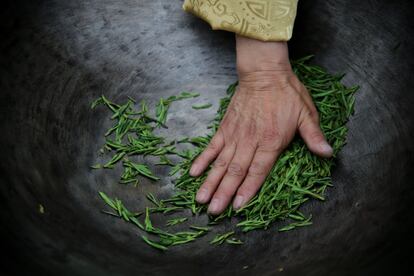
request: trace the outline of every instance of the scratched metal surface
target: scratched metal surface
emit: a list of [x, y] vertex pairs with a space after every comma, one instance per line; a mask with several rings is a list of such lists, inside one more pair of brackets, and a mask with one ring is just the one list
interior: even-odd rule
[[[137, 209], [146, 205], [143, 194], [149, 191], [162, 196], [171, 192], [172, 186], [166, 178], [158, 185], [146, 182], [137, 188], [116, 185], [118, 172], [93, 172], [88, 168], [98, 160], [97, 152], [103, 141], [103, 133], [109, 125], [107, 110], [101, 109], [92, 112], [89, 108], [91, 101], [103, 94], [117, 101], [123, 101], [129, 96], [154, 102], [160, 97], [175, 94], [183, 90], [197, 90], [202, 97], [173, 104], [168, 121], [170, 138], [207, 133], [206, 126], [213, 116], [226, 87], [236, 79], [233, 35], [225, 32], [212, 32], [208, 25], [181, 10], [181, 1], [160, 1], [37, 0], [6, 3], [1, 12], [0, 21], [3, 32], [0, 42], [0, 143], [1, 151], [0, 176], [0, 234], [4, 253], [2, 271], [12, 275], [241, 275], [388, 275], [392, 272], [401, 272], [410, 265], [407, 252], [414, 249], [412, 240], [413, 160], [413, 25], [409, 20], [414, 8], [410, 1], [316, 1], [300, 2], [294, 37], [290, 44], [292, 56], [299, 57], [305, 54], [316, 54], [315, 62], [334, 72], [346, 72], [345, 82], [350, 85], [359, 84], [361, 88], [357, 95], [356, 112], [349, 122], [348, 144], [341, 153], [334, 174], [334, 188], [329, 189], [326, 203], [311, 201], [304, 209], [314, 215], [314, 226], [282, 234], [271, 230], [255, 232], [246, 236], [243, 247], [209, 246], [210, 235], [194, 243], [173, 248], [167, 253], [162, 254], [144, 245], [134, 227], [98, 212], [104, 207], [96, 192], [103, 190], [124, 200], [127, 206]], [[194, 111], [190, 105], [196, 103], [213, 102], [213, 109]], [[39, 202], [46, 208], [43, 215], [37, 211]], [[206, 216], [191, 219], [200, 222], [206, 221]], [[165, 219], [156, 217], [155, 223], [163, 223]], [[157, 174], [166, 175], [167, 170], [157, 170]], [[217, 229], [223, 230], [231, 225], [225, 224]]]

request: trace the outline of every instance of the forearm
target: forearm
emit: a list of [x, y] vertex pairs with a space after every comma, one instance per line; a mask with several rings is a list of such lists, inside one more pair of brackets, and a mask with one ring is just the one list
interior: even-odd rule
[[287, 42], [283, 41], [277, 42], [266, 42], [237, 35], [236, 36], [237, 64], [237, 69], [240, 74], [261, 71], [286, 71], [291, 70]]
[[255, 87], [255, 89], [260, 89], [267, 90], [274, 86], [281, 87], [285, 86], [293, 74], [289, 59], [287, 42], [265, 42], [236, 35], [237, 61], [237, 70], [240, 83], [245, 86]]

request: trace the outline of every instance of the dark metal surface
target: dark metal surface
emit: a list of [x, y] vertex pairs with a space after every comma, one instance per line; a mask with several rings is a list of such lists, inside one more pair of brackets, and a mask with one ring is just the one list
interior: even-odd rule
[[[250, 233], [242, 247], [223, 246], [216, 247], [208, 245], [211, 235], [199, 241], [185, 246], [172, 248], [168, 253], [162, 254], [144, 245], [133, 227], [99, 212], [104, 206], [96, 192], [102, 190], [122, 198], [131, 209], [147, 205], [142, 194], [148, 191], [163, 195], [171, 192], [171, 184], [166, 180], [159, 186], [147, 182], [136, 188], [116, 185], [117, 173], [93, 172], [88, 167], [95, 163], [109, 114], [103, 108], [93, 112], [88, 108], [91, 101], [102, 94], [121, 102], [130, 96], [139, 100], [144, 98], [153, 103], [161, 96], [175, 94], [183, 90], [196, 90], [203, 95], [195, 100], [173, 103], [168, 123], [170, 136], [195, 135], [206, 133], [206, 125], [212, 118], [227, 85], [236, 80], [233, 34], [211, 31], [208, 25], [181, 10], [182, 1], [109, 1], [85, 0], [55, 1], [15, 1], [2, 9], [0, 20], [3, 32], [0, 42], [0, 140], [1, 150], [0, 177], [0, 207], [2, 261], [2, 272], [19, 275], [338, 275], [388, 275], [401, 272], [409, 266], [408, 251], [413, 251], [413, 133], [413, 26], [410, 20], [413, 10], [411, 1], [300, 1], [294, 36], [290, 44], [292, 55], [316, 54], [315, 62], [334, 72], [347, 72], [345, 83], [361, 85], [356, 104], [356, 113], [349, 123], [348, 145], [342, 150], [334, 176], [334, 188], [329, 189], [326, 203], [312, 202], [304, 208], [314, 214], [314, 226], [282, 234], [272, 231]], [[197, 112], [191, 109], [189, 103], [214, 102], [214, 108]], [[38, 204], [45, 205], [45, 214], [38, 213]]]

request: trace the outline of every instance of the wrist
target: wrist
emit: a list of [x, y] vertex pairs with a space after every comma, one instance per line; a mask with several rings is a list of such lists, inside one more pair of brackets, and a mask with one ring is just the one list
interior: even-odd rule
[[237, 69], [239, 76], [256, 72], [287, 72], [291, 71], [291, 67], [289, 58], [287, 42], [283, 41], [277, 42], [266, 42], [237, 35], [236, 36], [237, 64]]

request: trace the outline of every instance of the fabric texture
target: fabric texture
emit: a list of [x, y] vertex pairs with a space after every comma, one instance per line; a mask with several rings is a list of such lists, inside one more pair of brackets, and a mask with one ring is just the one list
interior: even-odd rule
[[297, 8], [297, 0], [201, 0], [184, 0], [183, 9], [201, 18], [210, 24], [213, 30], [224, 30], [236, 33], [240, 35], [264, 41], [287, 41], [291, 39]]

